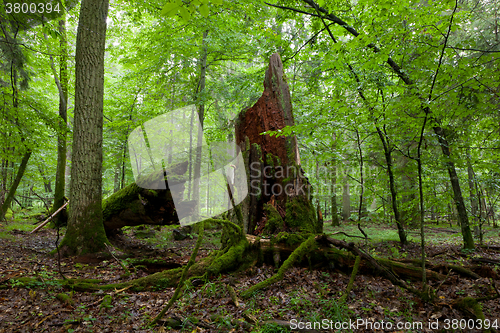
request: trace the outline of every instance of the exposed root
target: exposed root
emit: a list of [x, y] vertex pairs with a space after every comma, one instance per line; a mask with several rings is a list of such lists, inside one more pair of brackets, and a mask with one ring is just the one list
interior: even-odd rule
[[312, 235], [297, 248], [288, 258], [279, 269], [277, 274], [273, 275], [272, 277], [253, 286], [243, 293], [242, 297], [246, 298], [250, 296], [254, 292], [261, 289], [265, 288], [274, 283], [283, 279], [285, 272], [290, 268], [306, 254], [311, 251], [316, 243], [315, 237], [316, 236]]
[[150, 326], [154, 326], [163, 316], [179, 297], [185, 280], [189, 269], [194, 263], [200, 246], [203, 238], [204, 230], [204, 223], [203, 221], [199, 223], [199, 233], [197, 241], [195, 247], [189, 260], [187, 264], [183, 269], [182, 274], [174, 294], [167, 304], [162, 310], [153, 320], [150, 324]]
[[342, 296], [340, 300], [343, 304], [345, 302], [347, 298], [353, 287], [354, 281], [358, 271], [361, 259], [361, 257], [359, 256], [357, 256], [355, 262], [351, 275], [349, 282], [344, 294]]

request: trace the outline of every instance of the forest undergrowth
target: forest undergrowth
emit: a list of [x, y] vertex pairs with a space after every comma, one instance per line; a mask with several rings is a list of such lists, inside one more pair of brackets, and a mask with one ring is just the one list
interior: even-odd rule
[[[473, 315], [454, 309], [450, 305], [454, 300], [467, 296], [479, 298], [492, 294], [499, 284], [500, 251], [479, 246], [474, 252], [461, 252], [459, 237], [452, 237], [458, 229], [454, 227], [429, 225], [427, 253], [434, 265], [440, 262], [470, 267], [481, 276], [477, 279], [466, 278], [451, 272], [444, 281], [429, 282], [437, 291], [438, 302], [431, 305], [405, 290], [378, 276], [357, 274], [350, 292], [345, 294], [350, 278], [350, 268], [338, 267], [333, 263], [319, 267], [308, 267], [307, 262], [286, 272], [283, 279], [266, 289], [256, 291], [250, 299], [238, 297], [246, 290], [276, 273], [275, 267], [266, 265], [256, 266], [236, 273], [224, 274], [208, 279], [191, 281], [181, 297], [154, 329], [147, 326], [167, 303], [175, 289], [133, 291], [128, 289], [89, 292], [64, 288], [59, 282], [57, 257], [47, 254], [55, 248], [56, 230], [44, 229], [34, 234], [29, 233], [34, 227], [28, 219], [23, 221], [2, 223], [0, 227], [0, 252], [3, 259], [0, 264], [0, 332], [156, 332], [169, 331], [202, 332], [287, 332], [296, 327], [306, 328], [317, 323], [316, 331], [337, 331], [334, 323], [360, 323], [342, 331], [365, 332], [374, 331], [372, 324], [391, 323], [394, 332], [435, 332], [429, 325], [438, 321], [442, 327], [447, 322], [460, 324], [475, 319]], [[147, 228], [129, 228], [125, 233], [137, 247], [137, 254], [148, 257], [148, 261], [142, 261], [138, 258], [121, 259], [117, 258], [100, 262], [78, 258], [61, 259], [61, 270], [67, 278], [98, 279], [106, 283], [117, 283], [141, 277], [163, 269], [180, 267], [188, 261], [196, 240], [195, 234], [182, 241], [174, 240], [170, 226], [160, 229]], [[416, 238], [404, 247], [395, 241], [396, 230], [384, 225], [368, 225], [363, 228], [372, 240], [357, 240], [355, 244], [373, 256], [390, 258], [403, 261], [420, 258], [420, 247]], [[219, 247], [220, 229], [208, 229], [197, 257], [197, 262]], [[482, 308], [486, 318], [500, 325], [500, 306], [497, 299], [483, 302]], [[500, 246], [499, 229], [490, 229], [485, 236], [491, 246]], [[356, 226], [346, 225], [333, 229], [325, 224], [326, 232], [342, 231], [354, 234]], [[405, 330], [396, 330], [396, 323], [405, 323]], [[407, 281], [417, 287], [421, 284], [417, 281]], [[231, 298], [231, 289], [236, 296]]]

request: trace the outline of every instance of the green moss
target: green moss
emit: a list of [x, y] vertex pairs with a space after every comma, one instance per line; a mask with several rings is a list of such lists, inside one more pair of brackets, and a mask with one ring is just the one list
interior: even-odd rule
[[275, 157], [272, 154], [268, 153], [266, 155], [266, 164], [269, 166], [275, 167], [273, 166], [275, 166], [273, 157]]
[[288, 245], [289, 246], [297, 246], [297, 245], [302, 243], [309, 238], [309, 237], [314, 234], [308, 233], [297, 233], [281, 232], [271, 239], [271, 244], [283, 243]]
[[[105, 244], [109, 244], [104, 228], [102, 216], [101, 201], [87, 206], [84, 211], [79, 214], [77, 223], [69, 221], [67, 231], [59, 247], [63, 255], [81, 255], [89, 253], [98, 253], [107, 249]], [[50, 252], [53, 254], [57, 253], [57, 249]]]
[[60, 301], [65, 305], [74, 305], [74, 300], [73, 302], [72, 296], [68, 295], [64, 293], [60, 293], [56, 295], [56, 298]]
[[247, 240], [243, 237], [237, 244], [230, 247], [227, 251], [220, 255], [214, 258], [208, 267], [206, 271], [212, 275], [216, 275], [222, 272], [225, 272], [238, 267], [242, 261], [245, 251], [249, 245]]
[[104, 297], [99, 307], [101, 310], [104, 309], [108, 308], [112, 308], [112, 304], [111, 306], [112, 300], [112, 295], [109, 295], [109, 294], [105, 296]]
[[264, 163], [263, 158], [262, 149], [260, 145], [256, 143], [252, 143], [252, 145], [251, 146], [255, 148], [256, 153], [258, 157], [259, 162]]
[[146, 213], [144, 207], [144, 206], [141, 201], [137, 200], [133, 200], [135, 201], [132, 201], [127, 204], [127, 208], [129, 208], [132, 212], [136, 214], [140, 214], [145, 215]]
[[[463, 310], [472, 310], [474, 313], [477, 319], [479, 319], [483, 321], [485, 320], [485, 316], [483, 312], [481, 304], [474, 298], [472, 297], [465, 297], [463, 298], [458, 300], [455, 304], [457, 307]], [[490, 330], [485, 330], [485, 332], [490, 332]]]
[[273, 206], [269, 204], [264, 204], [264, 208], [267, 218], [267, 219], [263, 232], [264, 235], [269, 235], [283, 230], [284, 226], [284, 222], [279, 213], [274, 206]]
[[113, 215], [117, 214], [126, 207], [133, 201], [138, 198], [138, 194], [142, 189], [133, 183], [116, 192], [112, 195], [103, 201], [102, 205], [103, 215], [103, 220], [105, 221], [109, 219]]
[[288, 227], [293, 231], [312, 233], [322, 233], [322, 227], [317, 219], [316, 212], [311, 202], [306, 198], [302, 196], [298, 196], [296, 197], [290, 197], [286, 205], [286, 212], [285, 221]]
[[250, 141], [248, 137], [245, 137], [245, 150], [248, 151], [250, 150]]
[[228, 220], [218, 219], [208, 219], [203, 222], [212, 224], [216, 223], [222, 225], [223, 229], [221, 238], [222, 248], [226, 249], [235, 244], [239, 242], [240, 239], [245, 237], [241, 227], [232, 222]]

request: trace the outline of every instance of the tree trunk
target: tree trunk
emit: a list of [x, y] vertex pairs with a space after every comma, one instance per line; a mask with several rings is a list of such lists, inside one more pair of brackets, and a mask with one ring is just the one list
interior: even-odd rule
[[472, 165], [470, 152], [470, 148], [467, 148], [466, 154], [467, 164], [468, 181], [470, 197], [472, 222], [473, 226], [477, 225], [479, 220], [478, 215], [478, 202], [477, 198], [475, 194], [475, 180], [474, 173]]
[[[198, 108], [198, 115], [200, 124], [196, 138], [197, 142], [195, 145], [196, 149], [196, 157], [194, 162], [193, 189], [193, 200], [200, 203], [200, 178], [201, 174], [203, 130], [205, 106], [203, 95], [204, 95], [205, 91], [207, 64], [207, 52], [206, 39], [208, 35], [208, 30], [206, 30], [203, 35], [202, 42], [202, 47], [200, 61], [200, 77], [196, 92], [196, 104]], [[195, 206], [197, 210], [195, 213], [194, 219], [198, 220], [200, 215], [201, 203]]]
[[357, 145], [359, 153], [360, 171], [360, 186], [361, 188], [359, 197], [358, 216], [358, 225], [361, 220], [362, 216], [363, 203], [364, 189], [364, 172], [363, 174], [364, 163], [362, 150], [360, 136], [359, 137], [359, 132], [356, 128], [356, 135]]
[[25, 153], [23, 157], [15, 179], [12, 184], [5, 200], [2, 205], [0, 211], [0, 221], [3, 221], [8, 208], [10, 208], [11, 203], [14, 197], [16, 191], [23, 176], [27, 166], [30, 157], [32, 152], [28, 149]]
[[331, 208], [332, 222], [332, 226], [339, 226], [340, 224], [338, 213], [337, 200], [336, 190], [337, 174], [337, 169], [335, 165], [331, 170]]
[[[445, 163], [449, 174], [450, 180], [453, 190], [455, 205], [459, 214], [463, 238], [465, 248], [474, 249], [474, 243], [469, 225], [468, 218], [461, 190], [458, 176], [456, 172], [455, 164], [451, 158], [450, 147], [446, 134], [442, 127], [434, 125], [433, 129], [438, 138], [439, 143], [446, 161]], [[313, 0], [303, 0], [303, 1], [323, 14], [325, 18], [339, 25], [348, 31], [349, 34], [357, 37], [361, 34], [351, 26], [338, 17], [332, 14], [327, 10], [318, 6]], [[394, 73], [408, 86], [414, 86], [415, 82], [409, 77], [407, 72], [402, 69], [390, 56], [386, 61]], [[422, 102], [421, 109], [427, 114], [432, 114], [428, 104]], [[380, 53], [380, 48], [371, 42], [367, 47], [371, 49], [376, 53]]]
[[392, 153], [392, 147], [388, 146], [390, 145], [385, 135], [378, 126], [376, 126], [377, 132], [381, 141], [383, 145], [384, 152], [389, 180], [389, 184], [391, 195], [391, 199], [392, 207], [398, 231], [399, 237], [401, 244], [406, 244], [407, 242], [406, 232], [402, 221], [400, 216], [397, 201], [397, 197], [396, 186], [393, 172]]
[[104, 60], [106, 25], [109, 4], [109, 0], [82, 0], [77, 35], [76, 49], [75, 102], [70, 193], [70, 211], [67, 231], [61, 243], [61, 247], [63, 255], [78, 255], [84, 253], [94, 253], [103, 250], [107, 241], [102, 218], [102, 157], [104, 72]]
[[[409, 226], [414, 229], [420, 226], [420, 213], [417, 196], [418, 190], [418, 170], [416, 175], [415, 170], [410, 164], [409, 166], [410, 158], [406, 156], [401, 156], [399, 166], [402, 173], [402, 178], [403, 194], [401, 199], [402, 207], [400, 215], [401, 221], [405, 226]], [[415, 142], [412, 141], [407, 144], [408, 151], [415, 151]]]
[[342, 218], [345, 223], [349, 220], [351, 212], [350, 211], [350, 193], [349, 182], [347, 166], [344, 166], [343, 188], [342, 203]]
[[459, 222], [461, 226], [462, 236], [463, 236], [464, 248], [469, 249], [474, 249], [475, 247], [473, 237], [470, 228], [467, 213], [462, 194], [458, 176], [456, 172], [455, 164], [451, 158], [450, 148], [443, 129], [436, 125], [433, 129], [438, 138], [439, 143], [443, 154], [445, 158], [445, 164], [449, 175], [454, 197], [454, 202], [457, 210]]
[[[65, 188], [66, 154], [67, 156], [67, 111], [68, 89], [68, 67], [67, 69], [68, 56], [65, 14], [63, 14], [62, 18], [59, 22], [60, 42], [60, 84], [61, 90], [59, 94], [59, 107], [60, 127], [58, 133], [57, 144], [57, 156], [56, 179], [54, 195], [54, 204], [52, 210], [53, 213], [64, 204]], [[53, 222], [57, 225], [64, 225], [67, 221], [67, 213], [66, 210], [56, 215]]]
[[242, 225], [244, 232], [256, 234], [266, 233], [271, 234], [281, 231], [296, 231], [321, 232], [323, 226], [318, 223], [315, 209], [311, 202], [312, 198], [312, 188], [301, 167], [297, 138], [293, 135], [280, 137], [260, 134], [266, 131], [276, 131], [288, 126], [293, 126], [294, 122], [289, 89], [284, 76], [282, 63], [279, 54], [275, 53], [271, 57], [264, 81], [264, 92], [254, 106], [240, 113], [236, 125], [236, 141], [242, 150], [247, 170], [249, 190], [249, 195], [240, 206], [244, 218]]

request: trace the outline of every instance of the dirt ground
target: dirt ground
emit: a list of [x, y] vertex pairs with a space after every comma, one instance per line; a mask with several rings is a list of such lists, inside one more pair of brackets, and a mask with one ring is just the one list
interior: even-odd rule
[[[432, 282], [440, 301], [438, 306], [431, 306], [379, 276], [358, 275], [345, 305], [338, 300], [345, 290], [350, 278], [345, 269], [332, 264], [312, 270], [306, 267], [296, 267], [287, 272], [283, 280], [247, 299], [241, 299], [238, 307], [231, 300], [226, 285], [232, 285], [237, 294], [273, 275], [276, 268], [265, 265], [234, 274], [222, 275], [189, 287], [159, 325], [151, 329], [146, 326], [161, 310], [173, 294], [174, 289], [141, 291], [123, 290], [88, 292], [66, 290], [55, 280], [61, 278], [58, 272], [57, 258], [48, 254], [55, 246], [56, 230], [44, 229], [35, 234], [12, 230], [9, 239], [0, 239], [0, 332], [161, 332], [165, 331], [208, 332], [288, 332], [290, 327], [330, 332], [440, 332], [455, 331], [480, 332], [474, 316], [451, 308], [450, 303], [457, 298], [467, 296], [479, 297], [495, 295], [500, 285], [498, 264], [478, 261], [478, 258], [500, 261], [499, 250], [479, 248], [476, 252], [465, 254], [456, 245], [428, 246], [427, 252], [432, 261], [467, 265], [483, 276], [478, 279], [465, 278], [451, 272], [444, 282]], [[62, 273], [68, 278], [85, 278], [100, 279], [105, 283], [113, 283], [144, 276], [158, 270], [160, 267], [130, 266], [127, 258], [121, 262], [129, 266], [130, 276], [124, 277], [125, 270], [116, 259], [97, 263], [76, 261], [71, 258], [61, 260]], [[169, 249], [151, 247], [148, 257], [169, 258], [172, 265], [182, 265], [188, 261], [194, 239], [173, 242]], [[419, 257], [420, 249], [415, 242], [402, 249], [397, 242], [380, 242], [365, 248], [368, 253], [390, 256], [401, 260]], [[484, 313], [490, 324], [500, 332], [500, 300], [496, 299], [482, 303]], [[26, 285], [14, 279], [21, 277], [38, 277], [37, 281]], [[199, 260], [215, 248], [208, 243], [200, 253]], [[60, 295], [64, 293], [70, 297], [66, 302]], [[417, 287], [421, 282], [410, 282]], [[133, 240], [139, 244], [142, 240]]]

